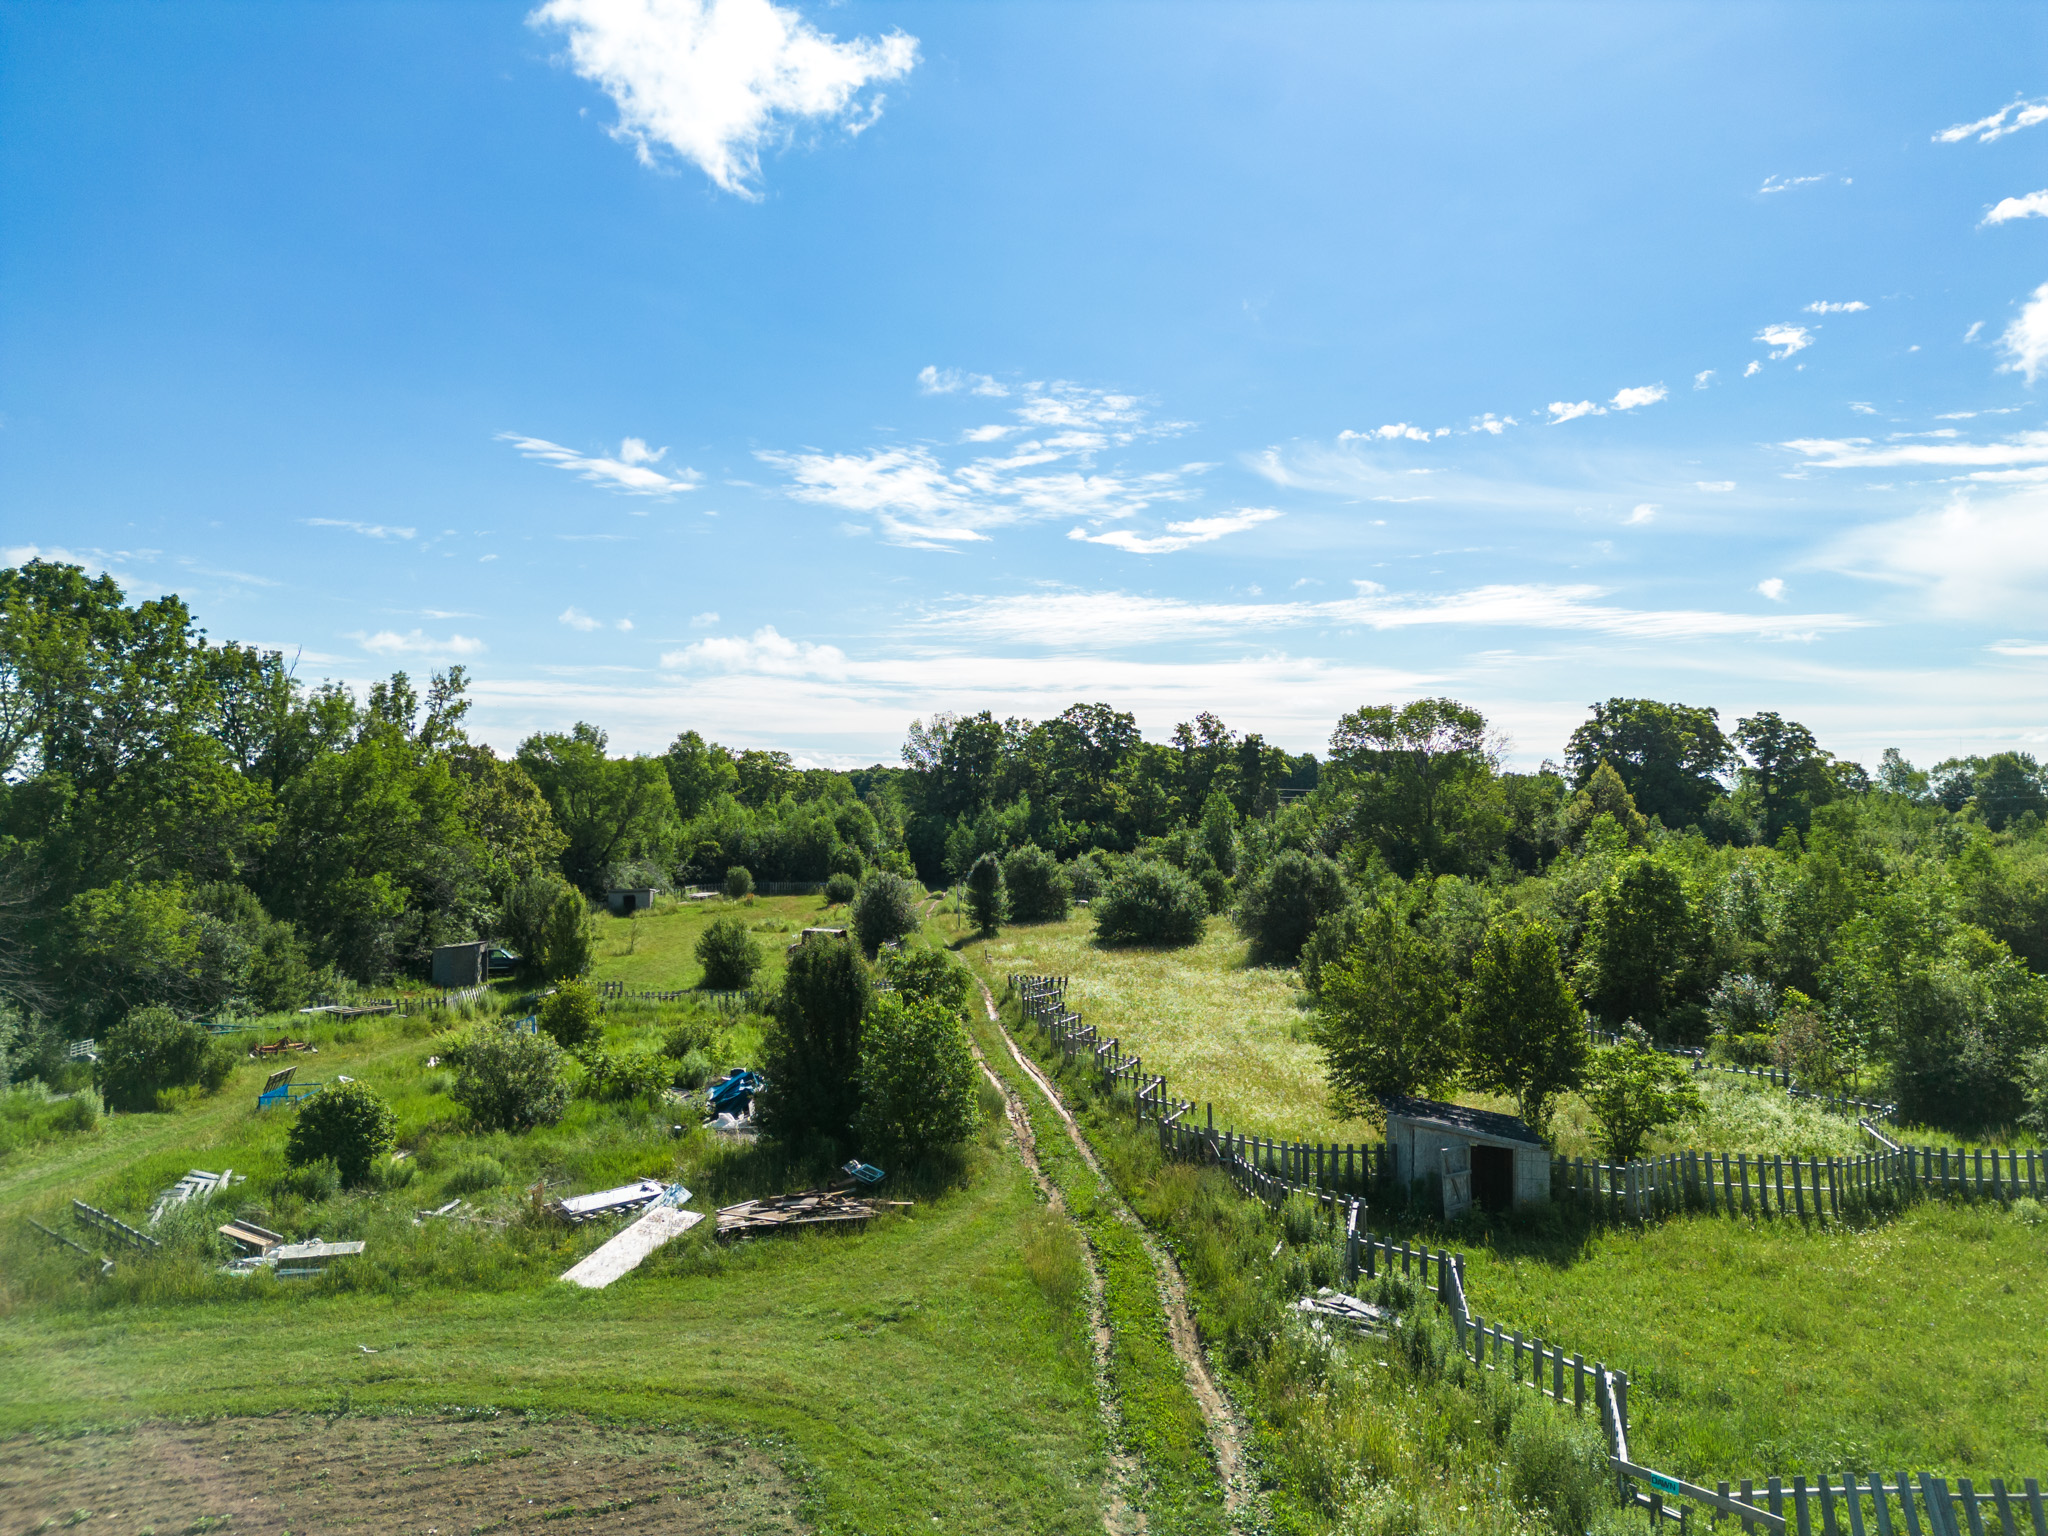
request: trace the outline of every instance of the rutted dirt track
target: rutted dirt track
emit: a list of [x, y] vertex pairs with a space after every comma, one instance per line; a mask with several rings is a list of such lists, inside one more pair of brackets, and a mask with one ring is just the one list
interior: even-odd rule
[[113, 1433], [0, 1440], [0, 1503], [9, 1531], [89, 1523], [90, 1530], [249, 1533], [304, 1536], [367, 1532], [454, 1536], [505, 1529], [719, 1536], [798, 1531], [797, 1494], [779, 1468], [740, 1442], [561, 1420], [545, 1424], [293, 1415], [188, 1424], [146, 1424]]
[[[984, 981], [976, 977], [990, 1022], [1001, 1034], [1012, 1058], [1056, 1112], [1077, 1151], [1112, 1194], [1118, 1217], [1136, 1230], [1154, 1269], [1172, 1344], [1203, 1417], [1224, 1490], [1226, 1510], [1234, 1522], [1249, 1509], [1255, 1489], [1243, 1459], [1244, 1430], [1235, 1409], [1213, 1375], [1188, 1308], [1185, 1282], [1172, 1255], [1159, 1245], [1114, 1189], [1055, 1086], [1018, 1047], [1002, 1022], [992, 994]], [[1109, 1332], [1100, 1314], [1101, 1279], [1091, 1251], [1090, 1268], [1096, 1318], [1098, 1371], [1105, 1371]], [[1025, 1138], [1030, 1136], [1028, 1120], [1006, 1086], [1013, 1124], [1022, 1123]], [[1042, 1186], [1049, 1188], [1032, 1155], [1029, 1160]]]

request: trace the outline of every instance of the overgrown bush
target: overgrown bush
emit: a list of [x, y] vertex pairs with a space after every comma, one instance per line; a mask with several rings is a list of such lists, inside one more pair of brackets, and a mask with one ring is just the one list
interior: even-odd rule
[[1580, 1536], [1592, 1527], [1595, 1512], [1612, 1503], [1608, 1455], [1602, 1436], [1591, 1419], [1578, 1419], [1535, 1402], [1514, 1415], [1507, 1439], [1508, 1492], [1516, 1504], [1542, 1511], [1557, 1536]]
[[1238, 931], [1250, 941], [1253, 963], [1293, 965], [1321, 920], [1343, 909], [1349, 898], [1341, 871], [1329, 857], [1287, 848], [1276, 855], [1242, 889], [1233, 918]]
[[388, 1104], [365, 1083], [333, 1083], [299, 1104], [296, 1118], [286, 1137], [286, 1159], [294, 1167], [331, 1160], [344, 1184], [354, 1188], [368, 1182], [372, 1160], [391, 1146], [398, 1122]]
[[695, 948], [696, 957], [703, 968], [702, 987], [718, 991], [738, 991], [748, 988], [763, 962], [762, 951], [740, 916], [730, 915], [714, 919], [698, 938]]
[[583, 894], [557, 874], [535, 876], [516, 887], [505, 906], [505, 938], [518, 953], [528, 974], [542, 981], [558, 981], [585, 975], [596, 961], [597, 923]]
[[566, 982], [542, 1003], [538, 1016], [539, 1027], [560, 1047], [573, 1052], [598, 1035], [601, 1029], [600, 1000], [591, 988], [576, 982]]
[[1652, 1132], [1701, 1111], [1702, 1104], [1688, 1068], [1677, 1058], [1627, 1042], [1620, 1046], [1594, 1050], [1583, 1094], [1599, 1126], [1602, 1152], [1611, 1162], [1625, 1163], [1641, 1155]]
[[457, 1195], [475, 1194], [500, 1185], [506, 1180], [506, 1169], [495, 1159], [485, 1155], [476, 1155], [465, 1159], [456, 1165], [443, 1183], [447, 1192]]
[[884, 957], [879, 972], [905, 1002], [932, 1001], [943, 1005], [957, 1016], [965, 1018], [972, 982], [969, 972], [945, 951], [938, 949], [919, 949], [899, 952]]
[[1203, 935], [1209, 910], [1207, 900], [1198, 886], [1186, 874], [1163, 860], [1149, 859], [1128, 863], [1093, 907], [1096, 939], [1102, 943], [1180, 946], [1198, 942]]
[[518, 1132], [561, 1119], [569, 1096], [563, 1078], [564, 1052], [548, 1034], [513, 1032], [486, 1025], [471, 1035], [461, 1048], [462, 1063], [451, 1095], [484, 1128]]
[[708, 1052], [716, 1039], [718, 1031], [710, 1019], [701, 1016], [687, 1018], [672, 1026], [664, 1036], [661, 1048], [662, 1054], [676, 1060], [681, 1060], [693, 1054]]
[[676, 1073], [666, 1058], [649, 1053], [612, 1054], [592, 1049], [577, 1055], [585, 1074], [577, 1089], [579, 1096], [606, 1102], [655, 1101], [669, 1087]]
[[829, 940], [802, 945], [792, 954], [762, 1052], [767, 1089], [757, 1102], [757, 1115], [768, 1135], [788, 1145], [801, 1145], [818, 1138], [841, 1144], [850, 1136], [860, 1100], [863, 1023], [874, 998], [868, 970], [852, 943]]
[[859, 886], [855, 875], [842, 871], [835, 871], [825, 883], [824, 896], [828, 905], [843, 905], [852, 901], [858, 892]]
[[1007, 896], [1002, 863], [994, 853], [982, 853], [967, 872], [965, 883], [967, 908], [981, 934], [989, 935], [997, 932], [1007, 912]]
[[199, 1084], [211, 1091], [223, 1084], [234, 1063], [233, 1053], [212, 1040], [198, 1022], [180, 1019], [167, 1008], [157, 1006], [134, 1009], [98, 1042], [98, 1060], [93, 1069], [94, 1085], [109, 1108], [128, 1111], [155, 1110], [164, 1091]]
[[911, 1000], [885, 995], [879, 997], [863, 1023], [859, 1075], [860, 1104], [856, 1123], [864, 1156], [904, 1156], [916, 1160], [966, 1141], [978, 1127], [977, 1073], [959, 1013], [937, 999]]
[[2026, 1107], [2021, 1116], [2021, 1121], [2039, 1135], [2048, 1136], [2048, 1047], [2042, 1047], [2023, 1056], [2020, 1084]]
[[853, 931], [863, 951], [873, 957], [883, 944], [898, 941], [916, 931], [919, 925], [916, 891], [910, 880], [884, 869], [870, 874], [861, 886], [853, 904], [851, 918]]
[[728, 899], [738, 901], [754, 894], [755, 883], [751, 873], [745, 866], [732, 866], [726, 872], [723, 883], [723, 893]]
[[1072, 890], [1068, 874], [1053, 856], [1033, 844], [1028, 843], [1007, 853], [1002, 862], [1003, 881], [1007, 890], [1010, 917], [1017, 922], [1061, 921], [1068, 916], [1072, 898]]
[[1102, 864], [1089, 855], [1079, 855], [1063, 867], [1073, 901], [1092, 901], [1106, 888], [1107, 880]]

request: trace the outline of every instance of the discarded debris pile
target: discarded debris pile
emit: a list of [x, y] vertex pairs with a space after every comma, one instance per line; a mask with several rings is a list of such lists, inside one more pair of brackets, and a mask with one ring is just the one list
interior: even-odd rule
[[92, 1228], [103, 1235], [124, 1243], [131, 1247], [146, 1252], [162, 1248], [158, 1240], [126, 1224], [108, 1213], [74, 1199], [72, 1203], [73, 1218], [81, 1224]]
[[563, 1280], [591, 1289], [602, 1289], [639, 1265], [649, 1255], [674, 1238], [685, 1233], [704, 1218], [701, 1213], [678, 1209], [691, 1195], [681, 1183], [667, 1187], [640, 1217], [559, 1277]]
[[811, 1227], [827, 1228], [859, 1226], [883, 1208], [910, 1206], [913, 1202], [877, 1201], [850, 1194], [842, 1187], [746, 1201], [717, 1210], [717, 1235], [720, 1240]]
[[766, 1086], [766, 1080], [760, 1073], [744, 1068], [735, 1068], [723, 1079], [710, 1085], [706, 1091], [707, 1105], [712, 1114], [728, 1114], [737, 1119], [749, 1117], [755, 1094]]
[[260, 1259], [285, 1242], [284, 1236], [252, 1222], [239, 1219], [218, 1227], [218, 1232], [232, 1243], [243, 1256]]
[[1383, 1329], [1388, 1321], [1387, 1314], [1381, 1308], [1324, 1287], [1313, 1296], [1305, 1296], [1295, 1303], [1296, 1309], [1315, 1317], [1332, 1319], [1363, 1330], [1376, 1331]]
[[547, 1209], [559, 1219], [575, 1224], [643, 1208], [663, 1196], [668, 1187], [657, 1179], [643, 1178], [633, 1183], [585, 1195], [563, 1198], [549, 1203]]
[[154, 1226], [166, 1210], [181, 1205], [195, 1198], [203, 1203], [219, 1191], [247, 1181], [244, 1176], [234, 1174], [230, 1168], [217, 1174], [201, 1169], [192, 1169], [173, 1185], [159, 1193], [150, 1211], [149, 1224]]
[[258, 1042], [250, 1047], [249, 1056], [253, 1059], [279, 1055], [289, 1052], [302, 1052], [317, 1055], [317, 1047], [308, 1041], [294, 1040], [287, 1037], [280, 1037], [276, 1042], [267, 1044]]

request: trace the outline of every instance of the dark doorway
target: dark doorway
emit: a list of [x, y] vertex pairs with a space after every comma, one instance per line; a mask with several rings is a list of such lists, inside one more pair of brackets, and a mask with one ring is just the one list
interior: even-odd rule
[[1504, 1212], [1512, 1209], [1514, 1198], [1514, 1152], [1507, 1148], [1474, 1144], [1471, 1148], [1471, 1190], [1473, 1202], [1487, 1212]]

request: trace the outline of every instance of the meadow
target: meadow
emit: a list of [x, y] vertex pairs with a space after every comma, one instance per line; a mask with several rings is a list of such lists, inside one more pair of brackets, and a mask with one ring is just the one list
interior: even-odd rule
[[593, 980], [618, 982], [630, 989], [693, 988], [701, 984], [702, 969], [693, 950], [704, 929], [718, 918], [737, 914], [744, 920], [763, 950], [763, 964], [755, 985], [766, 991], [778, 987], [785, 967], [787, 947], [806, 926], [846, 926], [847, 907], [828, 904], [821, 894], [792, 896], [756, 896], [738, 903], [716, 898], [696, 902], [663, 895], [652, 909], [623, 917], [603, 910], [597, 917], [598, 947]]

